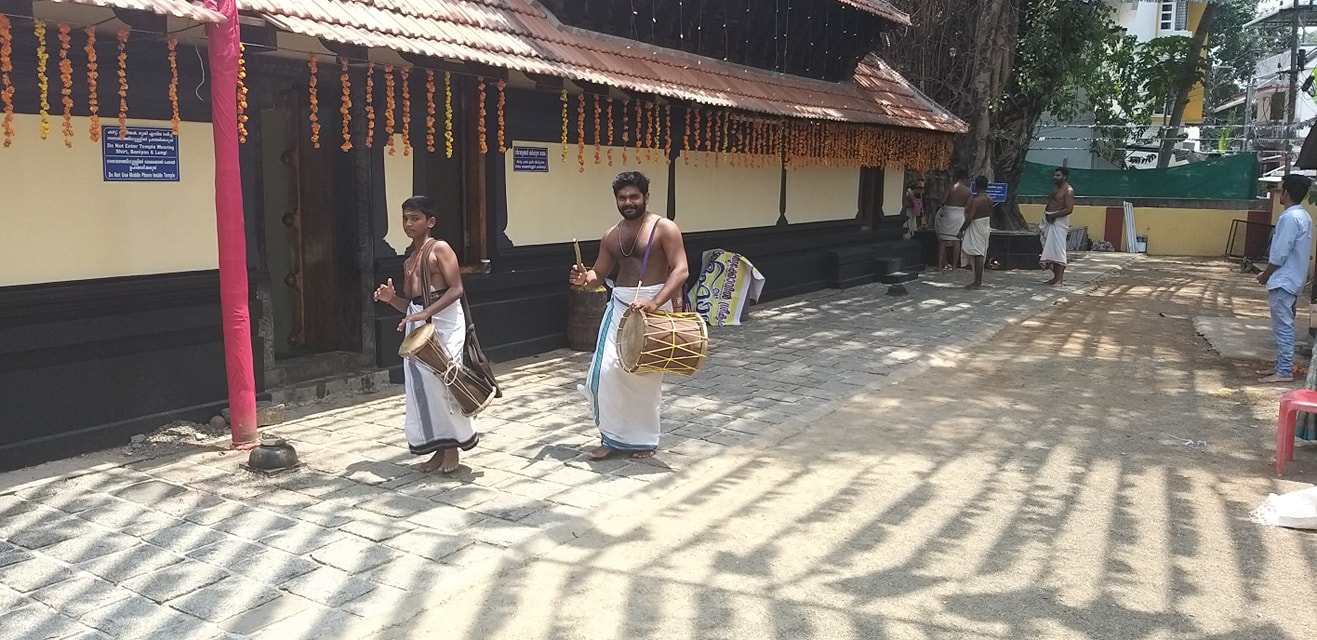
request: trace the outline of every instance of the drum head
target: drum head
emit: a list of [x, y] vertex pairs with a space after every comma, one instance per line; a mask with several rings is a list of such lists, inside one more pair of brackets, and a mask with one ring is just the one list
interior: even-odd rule
[[402, 357], [411, 357], [429, 342], [434, 333], [434, 326], [429, 323], [425, 323], [406, 336], [399, 348], [399, 355]]
[[637, 367], [644, 347], [647, 325], [644, 312], [628, 311], [623, 318], [617, 337], [618, 355], [623, 368], [628, 371], [634, 371]]

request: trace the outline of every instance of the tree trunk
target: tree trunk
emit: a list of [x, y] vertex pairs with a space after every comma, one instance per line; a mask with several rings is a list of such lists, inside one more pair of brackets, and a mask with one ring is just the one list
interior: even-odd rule
[[1019, 210], [1018, 187], [1026, 165], [1026, 159], [1037, 124], [1046, 108], [1041, 104], [1029, 103], [1002, 110], [1002, 119], [995, 123], [999, 135], [996, 140], [995, 155], [997, 159], [998, 181], [1008, 184], [1008, 202], [995, 208], [992, 225], [996, 229], [1018, 231], [1027, 230], [1030, 225]]
[[972, 156], [970, 170], [973, 175], [993, 176], [992, 136], [994, 105], [1001, 92], [1002, 51], [1007, 48], [999, 47], [1005, 27], [1003, 12], [1007, 0], [986, 0], [978, 17], [975, 35], [973, 89], [972, 93], [975, 104], [975, 118], [971, 124]]
[[[1198, 82], [1188, 86], [1180, 87], [1176, 96], [1169, 122], [1162, 130], [1157, 169], [1163, 169], [1168, 167], [1173, 153], [1175, 141], [1171, 136], [1171, 132], [1178, 130], [1182, 123], [1185, 110], [1189, 101], [1189, 95]], [[1186, 71], [1191, 71], [1196, 68], [1205, 46], [1218, 5], [1210, 2], [1205, 4], [1203, 13], [1195, 30], [1188, 55], [1185, 61]]]

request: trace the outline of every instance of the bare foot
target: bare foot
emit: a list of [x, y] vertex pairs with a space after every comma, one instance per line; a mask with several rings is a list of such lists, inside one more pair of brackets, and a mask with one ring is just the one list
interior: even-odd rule
[[430, 473], [440, 468], [443, 459], [444, 453], [443, 451], [437, 451], [431, 458], [420, 466], [420, 471], [424, 473]]
[[460, 449], [455, 448], [445, 449], [442, 453], [441, 465], [439, 468], [440, 473], [445, 474], [450, 474], [458, 470], [460, 466]]
[[1263, 384], [1284, 383], [1289, 383], [1293, 382], [1293, 377], [1287, 377], [1276, 374], [1272, 374], [1272, 375], [1260, 378], [1258, 382]]
[[600, 446], [593, 449], [588, 453], [591, 460], [601, 460], [609, 457], [615, 452], [611, 449], [604, 446]]
[[638, 451], [631, 454], [630, 457], [634, 459], [641, 459], [650, 458], [654, 456], [656, 452], [655, 450], [649, 450], [645, 451]]
[[1058, 284], [1058, 280], [1054, 278], [1052, 279], [1047, 281], [1042, 284], [1049, 285], [1054, 285]]

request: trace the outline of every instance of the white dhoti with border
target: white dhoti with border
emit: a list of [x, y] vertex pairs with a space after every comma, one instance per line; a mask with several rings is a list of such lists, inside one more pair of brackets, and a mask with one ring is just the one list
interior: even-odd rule
[[939, 239], [943, 241], [957, 241], [959, 233], [965, 221], [965, 207], [944, 206], [939, 209], [936, 218], [936, 229]]
[[[617, 341], [618, 329], [623, 316], [633, 301], [637, 299], [637, 289], [633, 287], [615, 287], [603, 318], [595, 352], [584, 384], [577, 387], [590, 402], [603, 446], [619, 451], [649, 451], [657, 448], [661, 431], [659, 418], [663, 373], [629, 373], [622, 367], [618, 353]], [[639, 300], [651, 299], [662, 290], [663, 285], [645, 286], [639, 290]], [[666, 304], [662, 308], [670, 311], [671, 304]]]
[[[404, 428], [411, 453], [421, 455], [452, 448], [471, 449], [479, 442], [475, 418], [463, 416], [459, 405], [446, 387], [430, 369], [409, 358], [404, 358], [405, 394], [405, 415]], [[466, 325], [462, 304], [455, 303], [432, 317], [435, 332], [450, 357], [460, 362], [464, 353]], [[407, 315], [419, 313], [424, 308], [412, 301], [407, 308]], [[407, 324], [406, 330], [408, 334], [423, 325], [422, 321]]]
[[970, 256], [986, 256], [991, 233], [990, 218], [986, 217], [974, 219], [966, 230], [962, 243], [962, 252]]
[[1045, 212], [1039, 228], [1041, 239], [1042, 249], [1040, 263], [1043, 268], [1049, 268], [1054, 265], [1066, 266], [1068, 262], [1067, 246], [1069, 223], [1069, 217], [1058, 218], [1053, 222], [1048, 222], [1046, 216], [1055, 212]]

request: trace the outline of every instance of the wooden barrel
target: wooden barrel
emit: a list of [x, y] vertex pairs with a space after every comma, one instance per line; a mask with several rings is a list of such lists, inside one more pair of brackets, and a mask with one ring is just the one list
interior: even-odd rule
[[570, 348], [579, 351], [594, 351], [604, 312], [609, 301], [610, 295], [607, 289], [601, 286], [593, 290], [572, 286], [569, 290], [568, 319], [567, 339]]

